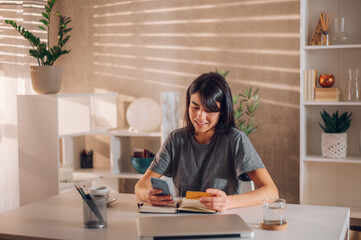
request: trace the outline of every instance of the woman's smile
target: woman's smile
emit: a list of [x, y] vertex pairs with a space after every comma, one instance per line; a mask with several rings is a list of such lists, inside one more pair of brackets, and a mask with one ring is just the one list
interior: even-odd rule
[[[220, 112], [211, 112], [207, 111], [207, 109], [202, 106], [200, 97], [199, 93], [191, 94], [191, 99], [188, 111], [189, 111], [189, 116], [194, 127], [197, 141], [200, 142], [209, 142], [215, 132], [215, 128], [219, 120]], [[217, 102], [218, 108], [221, 104]]]
[[205, 127], [206, 124], [208, 124], [208, 122], [203, 122], [198, 120], [194, 120], [197, 124], [198, 125], [201, 127]]

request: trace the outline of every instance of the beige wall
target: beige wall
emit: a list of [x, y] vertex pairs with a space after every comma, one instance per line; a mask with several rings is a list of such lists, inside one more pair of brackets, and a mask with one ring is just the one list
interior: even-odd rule
[[[149, 0], [127, 1], [103, 0], [62, 0], [56, 8], [71, 16], [73, 29], [71, 39], [67, 47], [72, 50], [71, 54], [62, 57], [58, 63], [65, 67], [63, 93], [113, 91], [120, 93], [120, 117], [123, 114], [123, 100], [130, 100], [140, 97], [149, 97], [159, 101], [161, 91], [179, 91], [183, 110], [184, 94], [190, 82], [201, 73], [216, 70], [231, 70], [227, 78], [234, 94], [249, 86], [261, 88], [259, 92], [263, 100], [255, 118], [259, 129], [249, 136], [279, 188], [281, 196], [289, 202], [298, 202], [299, 196], [299, 9], [299, 0], [232, 1], [228, 0]], [[99, 137], [88, 141], [98, 154], [98, 164], [109, 164], [109, 139]], [[124, 119], [119, 118], [120, 127], [126, 126]]]

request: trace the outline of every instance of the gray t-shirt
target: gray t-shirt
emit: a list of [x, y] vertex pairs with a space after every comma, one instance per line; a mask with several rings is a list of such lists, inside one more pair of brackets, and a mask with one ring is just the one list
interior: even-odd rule
[[149, 168], [156, 173], [172, 178], [175, 186], [175, 195], [184, 197], [187, 191], [204, 191], [208, 188], [214, 188], [222, 190], [228, 195], [239, 194], [240, 183], [241, 175], [259, 168], [266, 168], [245, 133], [234, 128], [226, 133], [217, 134], [208, 144], [198, 144], [192, 135], [188, 133], [184, 127], [173, 131], [167, 138], [161, 148], [158, 152]]

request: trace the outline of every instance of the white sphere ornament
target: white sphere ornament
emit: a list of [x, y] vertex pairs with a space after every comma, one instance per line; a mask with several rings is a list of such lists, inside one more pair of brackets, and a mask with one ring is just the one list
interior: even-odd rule
[[152, 99], [148, 98], [139, 98], [130, 104], [127, 110], [126, 117], [128, 123], [133, 131], [144, 132], [148, 132], [154, 130], [160, 126], [161, 120], [161, 109], [158, 103]]

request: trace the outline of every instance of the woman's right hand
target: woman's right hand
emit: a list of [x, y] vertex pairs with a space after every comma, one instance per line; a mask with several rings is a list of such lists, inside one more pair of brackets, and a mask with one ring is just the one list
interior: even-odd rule
[[174, 203], [174, 202], [171, 195], [156, 195], [159, 194], [163, 191], [160, 189], [155, 189], [151, 188], [146, 194], [146, 201], [148, 201], [151, 205], [156, 206], [166, 205]]

